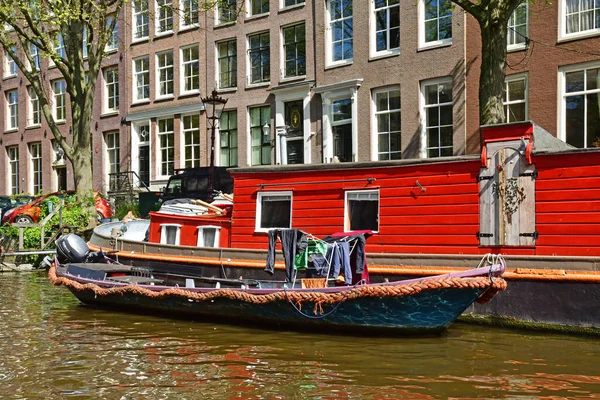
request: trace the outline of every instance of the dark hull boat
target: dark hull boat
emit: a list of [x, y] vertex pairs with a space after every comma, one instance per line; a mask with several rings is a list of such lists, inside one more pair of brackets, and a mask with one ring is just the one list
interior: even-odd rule
[[[364, 278], [353, 284], [347, 284], [339, 279], [294, 277], [291, 281], [230, 279], [174, 274], [170, 272], [112, 263], [107, 259], [103, 262], [60, 263], [57, 258], [49, 271], [49, 277], [53, 284], [65, 286], [84, 304], [115, 309], [207, 320], [224, 320], [231, 323], [248, 322], [255, 324], [310, 328], [351, 332], [370, 330], [391, 330], [398, 333], [439, 332], [451, 325], [463, 311], [475, 301], [488, 302], [497, 292], [506, 289], [506, 283], [501, 277], [506, 265], [501, 257], [495, 257], [496, 263], [461, 272], [423, 278], [371, 284]], [[61, 244], [56, 243], [60, 254]], [[86, 254], [85, 259], [92, 259]]]

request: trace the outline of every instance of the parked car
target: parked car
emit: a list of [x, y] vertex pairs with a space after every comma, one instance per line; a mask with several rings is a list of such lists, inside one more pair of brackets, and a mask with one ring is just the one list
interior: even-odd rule
[[29, 195], [16, 195], [12, 196], [0, 196], [0, 221], [1, 221], [5, 213], [14, 208], [24, 205], [33, 201], [36, 197]]
[[[64, 198], [65, 195], [74, 195], [76, 191], [68, 191], [64, 192], [55, 192], [43, 195], [31, 202], [8, 210], [2, 217], [2, 224], [23, 223], [38, 223], [40, 215], [42, 203], [51, 196], [55, 196], [59, 198]], [[113, 209], [108, 201], [95, 192], [95, 202], [97, 217], [98, 221], [113, 217]]]

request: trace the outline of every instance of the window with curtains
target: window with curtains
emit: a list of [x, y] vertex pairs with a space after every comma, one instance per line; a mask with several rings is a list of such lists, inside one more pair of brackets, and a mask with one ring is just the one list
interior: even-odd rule
[[561, 15], [562, 22], [561, 37], [567, 39], [572, 37], [585, 36], [592, 34], [600, 34], [600, 1], [596, 0], [562, 0]]
[[507, 76], [505, 80], [504, 95], [503, 106], [504, 104], [505, 122], [509, 123], [527, 120], [527, 76], [522, 74], [511, 76]]
[[255, 231], [267, 231], [276, 228], [292, 228], [292, 192], [286, 191], [280, 192], [258, 192], [257, 197], [257, 205]]

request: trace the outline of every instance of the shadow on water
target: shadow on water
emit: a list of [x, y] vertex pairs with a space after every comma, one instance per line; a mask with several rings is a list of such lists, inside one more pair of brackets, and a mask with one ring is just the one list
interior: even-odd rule
[[431, 337], [368, 337], [261, 329], [196, 321], [192, 322], [94, 309], [83, 306], [64, 289], [52, 287], [43, 276], [0, 275], [0, 377], [1, 397], [12, 398], [200, 399], [325, 398], [433, 399], [458, 398], [525, 398], [530, 399], [595, 398], [600, 391], [600, 371], [597, 366], [600, 349], [595, 339], [573, 337], [489, 328], [457, 323], [444, 334]]

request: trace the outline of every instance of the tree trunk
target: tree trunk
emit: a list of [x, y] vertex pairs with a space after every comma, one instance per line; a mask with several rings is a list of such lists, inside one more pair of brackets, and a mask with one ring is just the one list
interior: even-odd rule
[[480, 114], [480, 125], [496, 124], [505, 122], [503, 103], [507, 47], [507, 22], [502, 18], [495, 20], [486, 17], [480, 24], [482, 43], [482, 60], [480, 78], [479, 96]]

